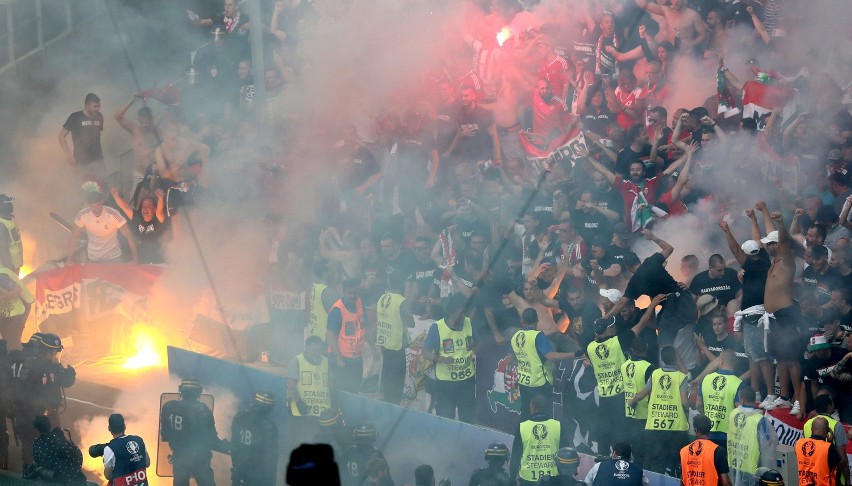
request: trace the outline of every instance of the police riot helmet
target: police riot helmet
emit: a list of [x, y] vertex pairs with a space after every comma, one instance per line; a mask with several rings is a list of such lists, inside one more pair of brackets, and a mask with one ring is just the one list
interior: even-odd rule
[[329, 408], [320, 412], [318, 419], [320, 427], [334, 427], [338, 425], [345, 425], [343, 415], [339, 408]]
[[562, 447], [557, 452], [555, 459], [555, 464], [560, 475], [564, 475], [573, 476], [577, 471], [579, 464], [579, 455], [573, 447]]
[[487, 462], [497, 462], [504, 463], [508, 460], [509, 456], [509, 450], [507, 446], [503, 443], [499, 442], [494, 442], [489, 445], [485, 451], [484, 458]]
[[276, 401], [275, 396], [270, 392], [266, 391], [262, 391], [256, 393], [254, 397], [253, 404], [254, 408], [271, 409], [275, 405]]
[[377, 429], [375, 425], [371, 423], [366, 423], [361, 425], [353, 430], [353, 437], [356, 442], [367, 443], [371, 443], [376, 440], [377, 434]]
[[192, 397], [192, 396], [196, 397], [200, 395], [203, 389], [201, 383], [195, 378], [184, 378], [181, 382], [178, 388], [181, 395], [184, 396]]
[[39, 346], [41, 345], [41, 339], [44, 333], [38, 332], [34, 332], [30, 337], [27, 342], [22, 342], [22, 347], [26, 347], [24, 348]]
[[43, 350], [48, 351], [62, 351], [63, 349], [62, 343], [60, 338], [56, 334], [50, 333], [43, 333], [39, 338], [39, 342]]
[[784, 486], [784, 480], [780, 472], [774, 469], [770, 469], [765, 467], [760, 467], [755, 471], [753, 486]]

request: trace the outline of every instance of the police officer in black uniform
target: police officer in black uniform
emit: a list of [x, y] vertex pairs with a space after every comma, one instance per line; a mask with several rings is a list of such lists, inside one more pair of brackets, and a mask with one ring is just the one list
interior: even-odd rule
[[[6, 402], [0, 403], [3, 407], [3, 426], [5, 430], [5, 416], [11, 417], [14, 436], [20, 440], [15, 424], [17, 420], [26, 420], [25, 416], [19, 416], [20, 406], [23, 395], [20, 373], [24, 362], [28, 358], [35, 355], [35, 351], [40, 344], [42, 333], [36, 331], [27, 342], [21, 344], [21, 349], [9, 350], [2, 364], [0, 383], [2, 387], [0, 394]], [[8, 457], [8, 452], [4, 455], [0, 456], [0, 460]], [[31, 448], [28, 455], [31, 461]], [[7, 469], [6, 465], [1, 469]], [[24, 451], [22, 447], [22, 456]]]
[[14, 372], [17, 376], [15, 416], [15, 431], [22, 445], [22, 464], [29, 464], [32, 460], [32, 444], [35, 438], [35, 430], [31, 423], [36, 416], [47, 416], [55, 427], [60, 427], [60, 418], [59, 409], [63, 406], [64, 396], [63, 389], [72, 386], [76, 380], [76, 372], [72, 366], [61, 365], [59, 356], [63, 348], [60, 338], [56, 334], [44, 333], [38, 336], [35, 342], [31, 339], [31, 352]]
[[353, 432], [353, 444], [345, 450], [343, 457], [344, 470], [342, 476], [341, 481], [344, 486], [362, 486], [367, 477], [367, 465], [372, 459], [379, 458], [384, 459], [383, 454], [373, 446], [377, 436], [377, 430], [374, 424], [367, 423], [355, 428]]
[[487, 464], [486, 468], [477, 469], [472, 475], [469, 482], [469, 486], [491, 485], [498, 486], [508, 486], [510, 483], [510, 478], [505, 468], [510, 456], [508, 447], [504, 443], [496, 442], [489, 445], [485, 451], [484, 458]]
[[576, 478], [579, 465], [579, 455], [573, 447], [561, 447], [558, 451], [554, 459], [559, 475], [554, 477], [547, 475], [543, 477], [539, 480], [539, 486], [585, 486], [586, 483]]
[[592, 486], [642, 486], [643, 482], [643, 468], [631, 461], [632, 450], [630, 445], [623, 442], [613, 444], [611, 458], [600, 463], [596, 474], [593, 481]]
[[342, 458], [343, 454], [352, 444], [352, 438], [353, 434], [352, 430], [346, 427], [345, 418], [342, 412], [339, 408], [332, 407], [321, 412], [318, 418], [319, 427], [316, 438], [316, 442], [329, 444], [333, 449], [335, 457]]
[[232, 486], [275, 486], [277, 473], [278, 451], [278, 432], [276, 424], [269, 417], [270, 413], [276, 402], [274, 396], [267, 392], [257, 392], [252, 404], [248, 410], [239, 411], [231, 423]]
[[108, 429], [114, 438], [104, 447], [104, 474], [110, 485], [119, 484], [130, 486], [147, 486], [148, 482], [146, 469], [150, 466], [150, 457], [143, 439], [138, 436], [126, 434], [126, 427], [123, 415], [119, 414], [112, 414], [108, 419]]
[[227, 453], [227, 443], [218, 438], [212, 411], [198, 399], [202, 392], [202, 386], [195, 378], [187, 378], [182, 381], [179, 387], [181, 399], [164, 404], [161, 414], [161, 432], [163, 441], [168, 442], [172, 450], [172, 461], [175, 486], [189, 486], [189, 478], [194, 478], [198, 486], [215, 486], [211, 465], [212, 451]]

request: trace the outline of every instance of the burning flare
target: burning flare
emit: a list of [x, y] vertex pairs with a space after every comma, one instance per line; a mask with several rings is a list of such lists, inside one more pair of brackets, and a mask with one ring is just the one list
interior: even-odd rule
[[505, 42], [511, 37], [512, 33], [508, 27], [503, 27], [496, 35], [498, 45], [502, 47]]
[[130, 340], [136, 353], [125, 360], [122, 367], [129, 370], [140, 370], [150, 368], [160, 368], [166, 366], [166, 361], [164, 356], [164, 352], [166, 345], [164, 340], [149, 326], [142, 324], [137, 324], [133, 326], [130, 335]]

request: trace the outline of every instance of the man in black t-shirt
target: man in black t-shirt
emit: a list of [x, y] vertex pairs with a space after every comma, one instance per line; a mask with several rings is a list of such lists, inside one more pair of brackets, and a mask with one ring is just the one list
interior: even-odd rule
[[815, 288], [819, 306], [829, 302], [831, 298], [831, 291], [841, 286], [841, 280], [835, 269], [831, 268], [828, 261], [828, 250], [826, 246], [819, 245], [810, 248], [812, 264], [805, 269], [802, 274], [803, 285], [807, 287]]
[[[85, 98], [83, 110], [72, 113], [65, 122], [59, 133], [58, 140], [70, 166], [74, 167], [76, 173], [80, 180], [89, 175], [94, 175], [102, 178], [105, 174], [105, 169], [100, 138], [103, 127], [103, 116], [100, 112], [100, 99], [95, 93], [88, 93]], [[67, 137], [70, 132], [74, 149], [72, 153], [67, 142]]]
[[458, 116], [458, 130], [444, 157], [455, 155], [459, 156], [463, 161], [474, 161], [491, 160], [495, 162], [495, 166], [500, 164], [501, 156], [496, 129], [492, 112], [477, 105], [476, 98], [476, 91], [472, 88], [467, 87], [462, 90], [462, 108]]
[[709, 270], [696, 274], [691, 283], [689, 289], [692, 294], [696, 296], [707, 294], [711, 295], [717, 298], [721, 307], [726, 307], [730, 301], [736, 299], [741, 287], [736, 271], [727, 267], [724, 258], [718, 254], [713, 254], [709, 260]]
[[380, 240], [380, 245], [384, 268], [385, 289], [404, 289], [407, 282], [413, 277], [415, 265], [415, 257], [411, 250], [403, 248], [398, 236], [392, 233], [385, 233]]
[[678, 331], [686, 325], [695, 322], [697, 315], [695, 303], [689, 293], [681, 290], [678, 284], [665, 268], [665, 261], [673, 253], [673, 247], [665, 241], [658, 238], [649, 230], [645, 229], [641, 232], [644, 238], [655, 243], [661, 248], [661, 252], [655, 253], [640, 263], [635, 254], [629, 253], [624, 256], [624, 265], [634, 274], [628, 283], [621, 300], [608, 312], [607, 316], [613, 315], [620, 311], [623, 306], [643, 295], [654, 296], [662, 294], [670, 296], [664, 301], [658, 317], [659, 341], [661, 345], [672, 344]]
[[595, 321], [601, 317], [601, 312], [597, 305], [592, 301], [588, 300], [583, 287], [573, 287], [564, 293], [565, 297], [559, 299], [559, 305], [568, 317], [570, 321], [570, 328], [583, 350], [595, 338], [593, 326]]

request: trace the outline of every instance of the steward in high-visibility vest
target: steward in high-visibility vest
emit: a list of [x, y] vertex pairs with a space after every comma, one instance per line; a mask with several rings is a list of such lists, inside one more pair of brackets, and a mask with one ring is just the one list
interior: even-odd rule
[[776, 463], [775, 451], [778, 444], [778, 438], [774, 428], [770, 425], [764, 416], [763, 411], [755, 407], [756, 393], [749, 385], [743, 384], [738, 391], [739, 406], [732, 411], [728, 417], [727, 454], [731, 480], [735, 486], [752, 486], [756, 470], [760, 467], [775, 467]]
[[293, 416], [318, 416], [325, 410], [331, 407], [331, 400], [328, 359], [323, 355], [323, 342], [316, 336], [309, 336], [305, 343], [305, 352], [293, 358], [288, 366], [288, 393], [290, 397], [290, 409]]
[[34, 298], [28, 287], [19, 280], [17, 272], [9, 268], [5, 268], [0, 265], [0, 335], [9, 343], [16, 345], [21, 342], [22, 335]]
[[[588, 344], [586, 351], [587, 356], [592, 365], [597, 383], [599, 398], [598, 414], [599, 418], [598, 439], [605, 449], [622, 440], [624, 432], [623, 427], [625, 420], [625, 400], [623, 394], [623, 385], [622, 366], [627, 360], [624, 352], [630, 349], [633, 343], [653, 316], [655, 304], [652, 303], [642, 316], [637, 324], [630, 329], [616, 335], [616, 317], [605, 317], [596, 320], [594, 324], [595, 340]], [[654, 301], [659, 302], [663, 300], [664, 296], [656, 296]]]
[[363, 323], [363, 304], [358, 295], [360, 288], [360, 280], [354, 279], [347, 279], [343, 284], [343, 297], [334, 304], [329, 312], [327, 332], [327, 342], [331, 351], [329, 358], [334, 357], [336, 366], [335, 375], [336, 383], [335, 388], [353, 393], [359, 393], [363, 370], [363, 356], [365, 344], [364, 340], [365, 334]]
[[627, 405], [631, 399], [644, 389], [651, 374], [656, 367], [645, 359], [648, 349], [647, 343], [640, 339], [634, 339], [630, 349], [630, 358], [621, 365], [621, 372], [624, 383], [624, 413], [625, 417], [623, 434], [624, 440], [632, 445], [632, 454], [635, 463], [641, 466], [644, 462], [645, 453], [648, 445], [644, 439], [645, 424], [648, 411], [648, 398], [646, 397], [638, 402], [634, 408]]
[[315, 279], [310, 291], [308, 308], [309, 316], [307, 335], [318, 336], [324, 342], [326, 342], [326, 337], [329, 310], [336, 303], [338, 299], [333, 289], [329, 288], [326, 284], [328, 273], [328, 266], [326, 262], [321, 261], [314, 264], [313, 270]]
[[472, 421], [475, 409], [475, 377], [476, 373], [473, 329], [470, 320], [466, 315], [467, 300], [462, 296], [456, 295], [447, 300], [445, 313], [446, 317], [431, 325], [423, 345], [424, 355], [435, 363], [435, 392], [433, 396], [436, 401], [435, 407], [437, 415], [455, 419], [457, 411], [459, 420], [467, 422]]
[[398, 405], [402, 402], [406, 372], [406, 348], [408, 344], [408, 333], [407, 328], [414, 327], [414, 319], [408, 302], [400, 293], [388, 291], [379, 298], [376, 305], [377, 320], [376, 329], [376, 344], [382, 351], [382, 363], [380, 385], [380, 390], [384, 401]]
[[672, 346], [666, 345], [661, 348], [660, 353], [662, 367], [653, 371], [645, 387], [635, 396], [628, 401], [628, 405], [632, 407], [648, 396], [648, 416], [645, 423], [645, 440], [648, 444], [644, 467], [655, 472], [673, 474], [679, 462], [679, 450], [689, 440], [686, 433], [688, 429], [687, 412], [683, 406], [687, 401], [687, 387], [686, 374], [676, 369], [677, 361], [677, 353]]
[[536, 309], [528, 308], [523, 311], [521, 321], [523, 328], [515, 333], [510, 340], [512, 348], [517, 364], [518, 384], [522, 402], [522, 417], [527, 419], [530, 402], [535, 395], [551, 396], [553, 380], [551, 363], [575, 358], [575, 353], [556, 352], [549, 340], [542, 332], [537, 330], [538, 318]]
[[818, 417], [824, 417], [828, 423], [829, 436], [834, 446], [841, 458], [841, 462], [838, 468], [838, 484], [845, 485], [850, 483], [848, 473], [849, 468], [848, 459], [846, 452], [846, 441], [841, 439], [845, 438], [846, 431], [843, 425], [830, 416], [835, 412], [835, 407], [832, 396], [826, 393], [826, 394], [817, 395], [814, 400], [814, 407], [817, 415], [806, 422], [803, 428], [804, 438], [811, 437], [813, 421]]
[[562, 441], [561, 426], [559, 421], [552, 419], [545, 411], [553, 399], [538, 395], [532, 399], [530, 406], [530, 419], [520, 423], [514, 441], [510, 466], [510, 475], [520, 479], [520, 484], [538, 484], [539, 479], [546, 475], [555, 476], [559, 475], [555, 461], [555, 457], [560, 447]]
[[687, 486], [730, 486], [731, 484], [728, 474], [728, 463], [724, 449], [708, 439], [709, 434], [713, 424], [711, 420], [703, 415], [697, 415], [693, 421], [693, 425], [696, 433], [697, 439], [680, 450], [680, 459], [682, 475], [682, 485]]
[[834, 486], [836, 482], [836, 470], [840, 462], [840, 455], [832, 444], [825, 438], [829, 432], [827, 420], [823, 417], [818, 417], [813, 421], [811, 429], [812, 433], [810, 438], [803, 437], [796, 442], [794, 447], [796, 454], [798, 466], [798, 478], [800, 486]]
[[14, 221], [12, 198], [4, 194], [0, 194], [0, 266], [11, 269], [17, 277], [23, 264], [23, 247], [19, 229], [17, 225]]
[[729, 416], [737, 404], [737, 394], [742, 382], [732, 371], [735, 357], [733, 350], [724, 349], [719, 356], [721, 361], [718, 370], [704, 377], [701, 383], [698, 404], [698, 410], [703, 410], [704, 415], [708, 417], [714, 424], [710, 434], [711, 439], [724, 446], [728, 429]]

